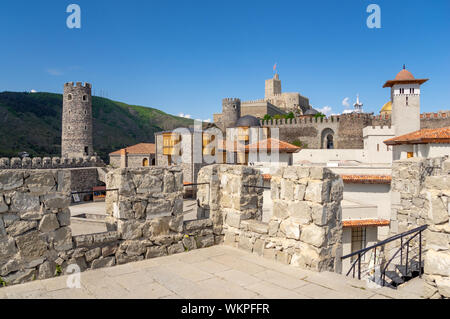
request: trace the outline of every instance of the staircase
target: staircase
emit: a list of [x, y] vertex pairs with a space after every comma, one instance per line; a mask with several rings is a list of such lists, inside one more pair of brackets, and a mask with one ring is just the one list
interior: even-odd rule
[[[371, 246], [341, 257], [342, 260], [353, 257], [355, 259], [352, 264], [346, 275], [348, 276], [352, 273], [353, 278], [357, 275], [358, 279], [368, 279], [380, 285], [396, 289], [402, 284], [414, 278], [422, 275], [424, 264], [422, 258], [422, 232], [427, 228], [427, 224], [391, 237]], [[363, 263], [364, 256], [369, 252], [369, 262]], [[387, 251], [388, 244], [394, 248]], [[388, 255], [387, 259], [384, 254]]]

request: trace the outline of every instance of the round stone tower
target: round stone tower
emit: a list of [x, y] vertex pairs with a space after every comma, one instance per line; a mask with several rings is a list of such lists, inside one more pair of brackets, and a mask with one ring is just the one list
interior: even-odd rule
[[241, 103], [240, 99], [234, 98], [225, 98], [222, 102], [222, 121], [225, 131], [227, 128], [231, 128], [235, 126], [235, 124], [240, 117], [241, 113]]
[[91, 84], [87, 83], [84, 85], [80, 82], [75, 83], [70, 82], [64, 84], [63, 104], [62, 127], [62, 143], [61, 148], [62, 157], [71, 158], [77, 157], [76, 158], [93, 155], [92, 118], [92, 103]]

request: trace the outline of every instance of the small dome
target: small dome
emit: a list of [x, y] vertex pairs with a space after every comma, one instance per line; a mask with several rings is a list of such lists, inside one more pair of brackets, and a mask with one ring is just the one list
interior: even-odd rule
[[319, 113], [318, 111], [313, 108], [312, 108], [308, 110], [303, 114], [306, 115], [315, 115]]
[[407, 80], [415, 80], [415, 79], [411, 72], [405, 69], [402, 69], [397, 75], [394, 80], [398, 80], [402, 81]]
[[259, 119], [253, 116], [249, 115], [246, 115], [240, 118], [239, 118], [235, 125], [237, 127], [258, 127], [260, 126], [260, 122]]
[[392, 110], [392, 103], [393, 102], [389, 101], [388, 102], [384, 104], [380, 112], [380, 113], [383, 112], [391, 112]]

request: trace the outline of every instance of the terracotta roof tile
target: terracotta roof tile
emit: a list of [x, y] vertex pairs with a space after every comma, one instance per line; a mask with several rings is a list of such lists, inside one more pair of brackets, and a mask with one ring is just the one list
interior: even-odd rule
[[270, 174], [262, 174], [263, 180], [268, 181], [270, 181], [272, 177]]
[[439, 143], [450, 143], [450, 126], [446, 127], [434, 129], [423, 129], [410, 133], [389, 139], [383, 142], [388, 145], [413, 144]]
[[[272, 151], [279, 150], [280, 153], [294, 153], [298, 152], [301, 148], [292, 144], [272, 138], [270, 138], [248, 145], [242, 145], [242, 150], [245, 150], [245, 152], [261, 150], [268, 151]], [[226, 150], [227, 142], [226, 140], [222, 140], [222, 144], [218, 146], [219, 150]], [[231, 151], [238, 151], [238, 141], [234, 141], [234, 149]]]
[[301, 148], [292, 144], [272, 138], [268, 138], [268, 139], [260, 141], [257, 142], [246, 146], [246, 150], [253, 151], [266, 150], [270, 151], [279, 150], [279, 152], [286, 153], [294, 153], [298, 152]]
[[151, 143], [142, 143], [127, 147], [123, 149], [111, 153], [108, 155], [120, 155], [122, 150], [126, 150], [128, 154], [136, 155], [141, 154], [155, 154], [155, 144]]
[[346, 220], [342, 221], [343, 227], [355, 227], [374, 226], [387, 226], [391, 225], [389, 220], [377, 219], [360, 219], [358, 220]]
[[361, 184], [390, 184], [392, 180], [392, 177], [388, 175], [341, 175], [342, 178], [344, 183]]

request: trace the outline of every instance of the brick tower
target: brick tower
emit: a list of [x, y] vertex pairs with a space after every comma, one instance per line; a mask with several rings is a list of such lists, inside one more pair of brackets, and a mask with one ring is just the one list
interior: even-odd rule
[[87, 83], [84, 85], [80, 82], [75, 83], [71, 82], [64, 84], [63, 104], [62, 127], [62, 135], [61, 156], [68, 158], [90, 156], [94, 155], [93, 149], [92, 126], [92, 103], [91, 84]]

